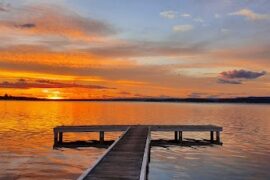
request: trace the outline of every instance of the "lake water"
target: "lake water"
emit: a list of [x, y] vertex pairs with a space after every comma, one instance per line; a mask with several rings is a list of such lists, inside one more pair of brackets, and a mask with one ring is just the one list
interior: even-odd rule
[[[195, 146], [187, 147], [175, 146], [151, 148], [151, 158], [149, 180], [169, 179], [270, 179], [270, 105], [230, 104], [160, 103], [96, 102], [34, 102], [0, 101], [0, 179], [75, 179], [99, 157], [106, 150], [101, 148], [88, 147], [72, 149], [68, 148], [53, 149], [53, 127], [60, 125], [86, 125], [109, 124], [213, 124], [222, 126], [224, 130], [221, 135], [222, 146]], [[97, 134], [93, 133], [69, 134], [64, 136], [65, 141], [97, 139]], [[209, 139], [209, 133], [184, 133], [184, 138]], [[175, 134], [171, 133], [152, 133], [152, 139], [173, 139]], [[116, 139], [120, 134], [106, 133], [106, 139]]]

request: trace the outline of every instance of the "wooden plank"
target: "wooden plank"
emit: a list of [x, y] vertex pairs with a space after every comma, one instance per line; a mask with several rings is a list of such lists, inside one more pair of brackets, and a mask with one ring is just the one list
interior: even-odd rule
[[107, 125], [103, 125], [105, 126], [58, 126], [54, 128], [55, 131], [60, 132], [97, 132], [101, 131], [108, 132], [120, 131], [124, 131], [130, 126], [124, 125], [111, 125], [113, 126]]
[[116, 140], [96, 162], [92, 167], [87, 169], [77, 180], [90, 179], [130, 179], [143, 180], [147, 179], [148, 165], [150, 158], [150, 151], [151, 131], [168, 131], [166, 132], [174, 131], [176, 140], [182, 141], [182, 136], [184, 131], [198, 132], [202, 131], [202, 132], [206, 131], [210, 132], [211, 142], [214, 138], [214, 132], [216, 132], [216, 141], [220, 143], [220, 133], [223, 129], [221, 127], [213, 125], [96, 125], [92, 126], [59, 126], [54, 128], [54, 142], [61, 142], [63, 138], [63, 132], [74, 132], [78, 133], [83, 132], [100, 132], [100, 142], [104, 142], [104, 133], [107, 132], [121, 131], [125, 131], [118, 140]]
[[[108, 132], [120, 131], [124, 131], [129, 127], [136, 126], [134, 125], [95, 125], [93, 126], [59, 126], [54, 128], [54, 131], [61, 132], [97, 132], [101, 131]], [[145, 126], [149, 126], [151, 127], [151, 131], [222, 131], [222, 127], [211, 125], [143, 125]]]
[[152, 125], [151, 127], [151, 131], [199, 131], [222, 131], [222, 127], [210, 125]]
[[92, 179], [135, 179], [139, 180], [141, 178], [145, 180], [147, 171], [147, 167], [149, 155], [150, 141], [151, 140], [149, 128], [144, 126], [132, 126], [126, 132], [114, 145], [110, 147], [110, 150], [106, 152], [102, 158], [89, 170], [81, 176], [80, 175], [79, 180]]
[[81, 174], [81, 176], [76, 180], [83, 180], [87, 175], [87, 173], [88, 175], [90, 171], [91, 172], [94, 167], [102, 161], [103, 158], [104, 160], [104, 158], [111, 150], [123, 137], [127, 132], [129, 129], [129, 127], [114, 143], [110, 146], [98, 160], [94, 163], [92, 167], [89, 168]]

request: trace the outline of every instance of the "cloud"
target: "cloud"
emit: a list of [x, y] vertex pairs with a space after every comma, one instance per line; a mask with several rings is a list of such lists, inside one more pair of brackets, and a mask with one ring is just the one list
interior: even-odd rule
[[170, 19], [174, 19], [178, 17], [182, 17], [186, 18], [188, 17], [192, 17], [190, 14], [186, 13], [184, 13], [180, 15], [179, 12], [171, 10], [166, 10], [168, 11], [164, 11], [160, 12], [160, 16], [164, 18]]
[[230, 32], [230, 29], [222, 28], [221, 31], [222, 33], [226, 34]]
[[168, 42], [142, 41], [138, 41], [140, 42], [132, 42], [106, 47], [100, 47], [90, 48], [82, 50], [82, 51], [97, 55], [111, 58], [113, 57], [117, 58], [121, 58], [126, 57], [124, 58], [139, 57], [147, 57], [168, 56], [175, 56], [192, 55], [202, 53], [204, 52], [204, 48], [201, 43], [187, 44], [189, 43], [184, 44], [180, 43]]
[[208, 94], [205, 93], [193, 92], [186, 97], [191, 98], [201, 98], [205, 96], [206, 95]]
[[160, 12], [160, 16], [164, 18], [170, 19], [174, 19], [177, 18], [178, 14], [178, 12], [170, 10], [166, 11], [164, 11]]
[[242, 69], [240, 70], [225, 71], [220, 73], [220, 77], [217, 81], [218, 83], [227, 84], [242, 84], [244, 80], [249, 80], [256, 79], [260, 77], [265, 75], [266, 73], [265, 71], [257, 72], [245, 70]]
[[28, 82], [24, 79], [19, 79], [15, 82], [11, 82], [5, 81], [1, 83], [0, 82], [0, 87], [3, 88], [14, 88], [21, 89], [40, 88], [78, 88], [97, 89], [114, 89], [103, 86], [93, 85], [86, 85], [74, 83], [65, 83], [52, 81], [46, 80], [39, 80]]
[[149, 66], [135, 65], [125, 66], [117, 65], [112, 67], [110, 66], [79, 66], [79, 67], [62, 64], [57, 66], [53, 66], [49, 64], [30, 63], [8, 62], [0, 62], [0, 69], [9, 70], [14, 70], [28, 72], [36, 72], [53, 74], [62, 75], [83, 76], [85, 77], [90, 76], [102, 77], [106, 79], [127, 80], [139, 79], [143, 79], [146, 77], [150, 77], [164, 74], [166, 70], [161, 68], [158, 66]]
[[242, 81], [240, 80], [224, 79], [221, 78], [217, 80], [218, 83], [225, 84], [242, 84]]
[[191, 15], [187, 13], [185, 13], [180, 16], [182, 17], [191, 17]]
[[26, 23], [28, 24], [15, 25], [15, 27], [24, 29], [25, 28], [32, 28], [36, 27], [36, 25], [32, 23]]
[[270, 15], [268, 14], [262, 14], [256, 13], [253, 11], [249, 9], [242, 9], [236, 12], [230, 13], [229, 14], [229, 15], [234, 16], [241, 16], [246, 17], [247, 20], [255, 21], [258, 20], [268, 20], [270, 19]]
[[255, 79], [260, 77], [266, 74], [266, 72], [265, 71], [257, 72], [245, 70], [241, 69], [242, 70], [236, 70], [221, 72], [220, 74], [222, 78], [229, 79]]
[[2, 11], [3, 12], [7, 12], [10, 6], [10, 4], [8, 4], [0, 3], [0, 13]]
[[173, 31], [176, 32], [185, 32], [189, 31], [193, 29], [193, 26], [188, 24], [184, 24], [186, 25], [177, 25], [173, 26]]
[[[269, 47], [270, 49], [270, 44], [269, 43], [265, 44], [251, 44], [236, 48], [227, 47], [227, 48], [217, 50], [212, 52], [211, 54], [214, 58], [218, 58], [227, 62], [233, 63], [233, 64], [240, 61], [253, 64], [257, 66], [260, 68], [262, 68], [258, 66], [264, 65], [268, 65], [269, 63], [270, 54]], [[227, 32], [230, 33], [231, 31]]]
[[[25, 63], [0, 63], [0, 70], [2, 69], [5, 71], [13, 71], [30, 73], [34, 73], [49, 74], [55, 76], [70, 76], [80, 78], [82, 79], [90, 77], [98, 77], [103, 80], [96, 83], [103, 83], [100, 85], [108, 84], [112, 87], [126, 86], [131, 87], [145, 87], [150, 86], [153, 84], [158, 85], [163, 84], [170, 86], [183, 86], [183, 84], [175, 83], [180, 80], [180, 82], [184, 81], [183, 76], [179, 79], [178, 75], [171, 73], [171, 67], [154, 65], [148, 66], [141, 65], [121, 66], [117, 66], [109, 67], [105, 66], [97, 67], [93, 66], [73, 67], [67, 66], [63, 64], [58, 66], [54, 66], [41, 64]], [[47, 85], [46, 83], [46, 87], [50, 86], [55, 87], [55, 85]], [[34, 77], [35, 76], [29, 76]]]
[[203, 19], [198, 17], [199, 18], [194, 18], [194, 21], [197, 22], [203, 23], [205, 21]]
[[0, 11], [6, 11], [8, 10], [4, 7], [0, 5]]
[[18, 33], [29, 35], [44, 36], [55, 36], [68, 39], [89, 41], [94, 40], [103, 39], [107, 36], [112, 35], [116, 33], [115, 29], [110, 24], [96, 19], [88, 18], [82, 16], [66, 8], [60, 6], [38, 5], [34, 5], [32, 6], [26, 6], [18, 8], [6, 13], [5, 18], [1, 18], [0, 23], [0, 32], [3, 28], [8, 29], [12, 32], [12, 30]]
[[215, 15], [214, 13], [214, 17], [217, 19], [221, 17], [221, 15], [216, 13]]

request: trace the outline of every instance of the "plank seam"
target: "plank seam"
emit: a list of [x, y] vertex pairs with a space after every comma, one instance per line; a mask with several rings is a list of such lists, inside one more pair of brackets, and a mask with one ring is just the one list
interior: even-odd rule
[[101, 157], [97, 159], [95, 163], [92, 165], [94, 166], [92, 166], [83, 172], [77, 179], [78, 180], [83, 180], [90, 172], [91, 174], [92, 169], [93, 171], [94, 169], [105, 157], [110, 151], [124, 136], [128, 131], [130, 128], [129, 126], [128, 128], [114, 143], [105, 151]]

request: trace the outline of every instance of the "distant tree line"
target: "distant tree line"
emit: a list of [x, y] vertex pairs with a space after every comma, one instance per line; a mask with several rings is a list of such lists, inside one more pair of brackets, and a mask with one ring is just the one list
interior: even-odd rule
[[225, 98], [169, 98], [171, 97], [165, 98], [158, 98], [150, 97], [142, 98], [144, 97], [136, 98], [120, 98], [100, 99], [60, 99], [58, 100], [44, 99], [32, 97], [14, 96], [10, 96], [12, 95], [5, 94], [4, 96], [0, 96], [0, 100], [19, 100], [40, 101], [101, 101], [122, 102], [170, 102], [179, 103], [183, 102], [198, 103], [265, 103], [270, 104], [270, 97], [245, 97]]

